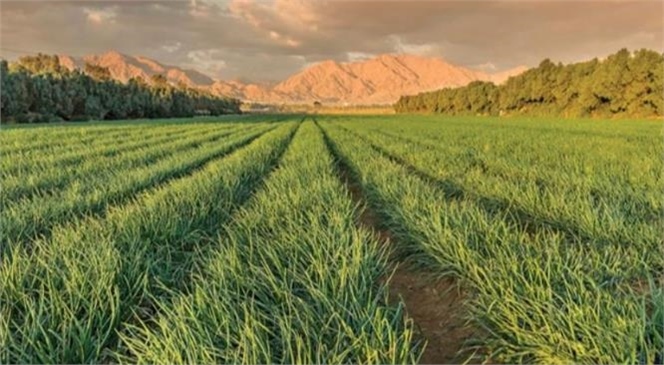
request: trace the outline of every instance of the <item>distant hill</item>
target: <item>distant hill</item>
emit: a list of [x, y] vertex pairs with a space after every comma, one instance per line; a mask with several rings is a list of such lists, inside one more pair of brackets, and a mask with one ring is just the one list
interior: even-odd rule
[[473, 81], [481, 80], [502, 83], [509, 77], [522, 73], [527, 69], [522, 67], [495, 74], [490, 74], [453, 65], [440, 58], [425, 57], [403, 54], [387, 54], [363, 61], [344, 63], [328, 60], [313, 65], [274, 85], [265, 85], [235, 81], [215, 80], [199, 72], [163, 64], [145, 57], [126, 55], [113, 51], [98, 55], [90, 55], [80, 58], [75, 58], [63, 55], [59, 57], [61, 64], [70, 69], [84, 67], [85, 62], [108, 68], [113, 78], [125, 82], [134, 77], [141, 77], [147, 80], [154, 74], [163, 74], [171, 84], [181, 82], [191, 87], [197, 87], [209, 90], [216, 94], [237, 98], [248, 102], [298, 104], [316, 101], [333, 104], [391, 104], [398, 100], [400, 96], [450, 87], [464, 86]]
[[402, 95], [434, 90], [446, 87], [464, 86], [473, 81], [480, 80], [502, 83], [509, 77], [525, 71], [526, 67], [521, 67], [496, 74], [489, 74], [450, 64], [439, 58], [432, 58], [401, 54], [386, 54], [364, 61], [348, 63], [341, 63], [329, 60], [315, 64], [293, 75], [272, 87], [263, 87], [253, 84], [232, 83], [217, 81], [213, 86], [214, 90], [248, 101], [279, 103], [310, 103], [317, 100], [325, 103], [342, 104], [389, 104], [395, 102]]
[[110, 51], [99, 55], [89, 55], [79, 58], [63, 55], [58, 55], [60, 64], [71, 70], [75, 68], [83, 69], [86, 62], [95, 65], [107, 68], [110, 72], [112, 77], [118, 81], [125, 82], [134, 77], [139, 77], [149, 81], [150, 76], [157, 74], [162, 74], [166, 77], [168, 81], [175, 84], [181, 82], [190, 87], [203, 87], [212, 85], [215, 80], [197, 71], [193, 70], [184, 69], [174, 66], [164, 65], [154, 60], [140, 56], [135, 57], [127, 55], [114, 51]]

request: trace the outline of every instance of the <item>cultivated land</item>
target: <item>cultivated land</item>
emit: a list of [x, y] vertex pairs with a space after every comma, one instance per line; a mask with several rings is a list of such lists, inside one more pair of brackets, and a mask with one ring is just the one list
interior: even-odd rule
[[541, 363], [661, 363], [664, 359], [664, 292], [663, 287], [661, 125], [655, 121], [511, 119], [429, 116], [264, 116], [14, 127], [0, 130], [0, 200], [2, 233], [0, 251], [0, 363], [411, 363], [472, 362]]

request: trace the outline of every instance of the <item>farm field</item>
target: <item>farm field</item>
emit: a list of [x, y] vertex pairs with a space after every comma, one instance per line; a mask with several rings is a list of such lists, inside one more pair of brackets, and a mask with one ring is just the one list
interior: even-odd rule
[[397, 115], [364, 116], [264, 115], [193, 119], [4, 127], [0, 131], [0, 363], [483, 363], [664, 363], [664, 244], [662, 240], [662, 124], [647, 120], [575, 120]]

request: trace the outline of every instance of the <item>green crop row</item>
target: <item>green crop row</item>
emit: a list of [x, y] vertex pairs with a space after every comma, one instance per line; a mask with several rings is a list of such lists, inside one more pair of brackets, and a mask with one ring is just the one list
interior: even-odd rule
[[[436, 166], [444, 172], [443, 166], [466, 167], [465, 173], [478, 171], [488, 174], [516, 179], [532, 179], [543, 185], [557, 185], [571, 189], [583, 189], [594, 194], [605, 194], [618, 191], [620, 196], [627, 194], [631, 198], [655, 192], [660, 178], [660, 167], [661, 137], [652, 122], [644, 124], [633, 122], [616, 125], [615, 129], [622, 132], [622, 136], [601, 137], [608, 127], [603, 123], [583, 123], [575, 124], [571, 121], [557, 122], [557, 128], [548, 132], [546, 127], [536, 128], [528, 121], [479, 120], [459, 125], [453, 120], [434, 121], [416, 118], [400, 124], [371, 122], [354, 123], [358, 129], [370, 131], [372, 135], [388, 136], [401, 139], [400, 144], [415, 144], [438, 151], [439, 162]], [[624, 124], [633, 125], [632, 130], [624, 130]], [[653, 208], [661, 207], [661, 202], [657, 200], [649, 203], [660, 205]]]
[[182, 132], [192, 130], [200, 130], [230, 127], [239, 124], [253, 124], [257, 122], [280, 121], [287, 120], [288, 116], [274, 116], [269, 118], [252, 116], [237, 116], [223, 123], [217, 123], [225, 118], [215, 118], [175, 119], [122, 122], [104, 123], [86, 123], [80, 126], [71, 125], [63, 126], [43, 126], [38, 127], [28, 126], [21, 126], [17, 128], [3, 128], [0, 134], [0, 163], [4, 163], [5, 157], [10, 157], [9, 163], [16, 163], [23, 159], [39, 155], [47, 162], [52, 158], [59, 159], [59, 155], [70, 154], [70, 158], [76, 157], [77, 152], [85, 152], [89, 146], [105, 145], [107, 149], [111, 149], [127, 140], [138, 140], [143, 136], [153, 134], [163, 134], [171, 132]]
[[42, 195], [52, 195], [57, 191], [73, 183], [85, 184], [92, 179], [108, 178], [120, 171], [124, 171], [144, 165], [149, 165], [168, 155], [175, 154], [198, 146], [203, 143], [215, 141], [230, 135], [238, 129], [226, 128], [219, 130], [196, 130], [162, 138], [147, 138], [139, 145], [122, 145], [124, 149], [111, 155], [101, 156], [97, 153], [98, 149], [88, 149], [81, 153], [80, 162], [65, 166], [56, 163], [52, 163], [41, 168], [32, 167], [29, 171], [23, 174], [14, 174], [0, 179], [3, 188], [0, 192], [0, 206], [4, 206], [6, 202], [24, 199], [36, 194]]
[[160, 306], [160, 315], [134, 327], [123, 339], [129, 351], [126, 361], [142, 363], [330, 363], [412, 363], [417, 361], [419, 351], [413, 347], [411, 323], [404, 322], [402, 307], [391, 308], [387, 304], [386, 288], [377, 282], [385, 273], [385, 257], [376, 240], [368, 231], [355, 227], [354, 206], [334, 170], [332, 160], [324, 145], [320, 131], [310, 122], [304, 122], [277, 171], [270, 176], [264, 188], [234, 218], [215, 242], [214, 253], [206, 257], [193, 281], [192, 293], [174, 298], [172, 302]]
[[[631, 270], [638, 274], [644, 270], [664, 269], [664, 257], [649, 254], [661, 248], [661, 231], [659, 213], [662, 207], [657, 201], [655, 189], [643, 189], [639, 195], [636, 191], [631, 193], [621, 185], [611, 185], [612, 179], [608, 174], [616, 169], [601, 173], [592, 173], [592, 179], [602, 179], [600, 187], [583, 187], [586, 176], [575, 176], [570, 174], [556, 182], [545, 174], [554, 171], [564, 175], [566, 170], [583, 169], [577, 165], [579, 160], [571, 161], [562, 168], [531, 166], [532, 176], [513, 176], [510, 168], [504, 168], [501, 174], [489, 173], [494, 170], [492, 158], [485, 156], [482, 168], [474, 168], [475, 162], [468, 162], [462, 154], [447, 153], [436, 147], [424, 146], [418, 143], [407, 143], [382, 134], [359, 132], [360, 136], [383, 153], [403, 162], [412, 169], [434, 181], [450, 197], [472, 199], [487, 210], [500, 212], [530, 229], [544, 228], [564, 232], [575, 244], [589, 245], [610, 250], [620, 250], [621, 246], [629, 245], [639, 248], [641, 253], [637, 261], [623, 261], [624, 270]], [[653, 186], [657, 179], [652, 171]], [[540, 154], [552, 153], [547, 151]]]
[[[186, 157], [205, 166], [186, 176], [141, 194], [128, 204], [109, 208], [103, 219], [85, 218], [56, 227], [48, 238], [34, 240], [29, 248], [17, 247], [11, 256], [3, 255], [0, 267], [0, 363], [82, 363], [111, 361], [119, 343], [119, 335], [129, 323], [149, 313], [156, 297], [180, 290], [192, 269], [194, 252], [204, 246], [238, 206], [246, 200], [285, 148], [294, 130], [294, 124], [286, 123], [226, 157], [218, 159], [229, 151], [230, 145], [217, 146]], [[184, 171], [179, 161], [172, 161], [172, 169]], [[253, 140], [255, 136], [245, 136], [237, 139]]]
[[[399, 239], [399, 250], [419, 266], [440, 274], [457, 276], [460, 285], [472, 292], [467, 310], [474, 323], [486, 332], [486, 338], [477, 339], [477, 345], [494, 361], [514, 363], [654, 363], [662, 357], [663, 339], [664, 294], [659, 283], [658, 270], [647, 255], [656, 256], [656, 248], [637, 242], [607, 247], [593, 242], [570, 242], [567, 235], [552, 229], [527, 229], [504, 210], [490, 210], [472, 195], [450, 196], [444, 187], [414, 172], [412, 168], [387, 157], [355, 134], [332, 123], [322, 123], [337, 152], [354, 173], [374, 208], [381, 214], [384, 223]], [[636, 277], [631, 266], [643, 268]], [[407, 157], [415, 159], [419, 155], [411, 150]]]
[[204, 133], [209, 131], [228, 127], [224, 125], [220, 127], [211, 126], [196, 128], [170, 128], [166, 127], [160, 128], [141, 129], [137, 128], [131, 132], [120, 135], [112, 134], [100, 139], [82, 143], [75, 137], [62, 137], [66, 144], [60, 147], [3, 155], [0, 161], [2, 168], [2, 176], [20, 176], [29, 179], [29, 174], [35, 174], [43, 170], [59, 168], [63, 170], [73, 165], [83, 164], [90, 160], [90, 157], [111, 157], [116, 154], [130, 151], [134, 149], [143, 147], [157, 141], [170, 138], [175, 138]]
[[68, 126], [67, 128], [55, 129], [57, 128], [41, 129], [37, 132], [33, 129], [2, 129], [3, 143], [0, 149], [0, 155], [31, 153], [50, 149], [65, 148], [72, 148], [71, 142], [81, 145], [88, 143], [93, 143], [100, 139], [113, 137], [118, 138], [130, 135], [138, 128], [129, 126], [111, 126], [92, 128], [87, 126], [77, 127]]
[[[470, 362], [567, 364], [622, 363], [656, 364], [664, 359], [664, 243], [662, 239], [662, 142], [658, 124], [648, 121], [603, 121], [417, 116], [315, 116], [316, 124], [299, 116], [250, 116], [166, 121], [2, 128], [0, 138], [0, 363], [417, 363], [440, 343], [438, 336], [427, 342], [427, 323], [418, 326], [418, 315], [408, 309], [420, 303], [405, 296], [409, 307], [394, 298], [404, 283], [389, 281], [396, 259], [411, 276], [451, 277], [466, 294], [462, 305], [471, 340], [444, 353], [466, 350]], [[366, 224], [376, 224], [390, 239], [383, 245]], [[361, 211], [364, 202], [374, 212], [371, 220]], [[442, 307], [430, 315], [451, 315]], [[430, 289], [426, 297], [448, 294]], [[462, 340], [444, 341], [454, 347]]]
[[65, 189], [53, 195], [39, 196], [29, 199], [14, 202], [3, 209], [0, 224], [4, 227], [2, 241], [4, 245], [2, 252], [40, 235], [48, 234], [53, 226], [86, 214], [100, 214], [109, 206], [132, 197], [146, 189], [190, 173], [210, 161], [226, 154], [258, 137], [270, 126], [263, 126], [257, 131], [252, 130], [241, 133], [221, 143], [214, 141], [203, 143], [199, 146], [170, 155], [150, 165], [140, 166], [132, 170], [117, 170], [108, 176], [94, 176], [84, 183], [78, 182], [70, 185]]

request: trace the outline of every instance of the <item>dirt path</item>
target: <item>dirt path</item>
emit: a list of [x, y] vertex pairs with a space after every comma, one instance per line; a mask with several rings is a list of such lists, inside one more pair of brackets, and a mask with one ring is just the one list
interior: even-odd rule
[[[412, 319], [416, 327], [418, 339], [428, 343], [420, 360], [420, 364], [455, 364], [462, 363], [467, 360], [470, 354], [460, 353], [464, 344], [476, 331], [465, 323], [463, 306], [464, 294], [453, 280], [436, 278], [430, 273], [410, 269], [405, 263], [392, 260], [390, 266], [393, 273], [388, 283], [391, 302], [396, 303], [400, 300], [404, 301], [407, 316]], [[359, 218], [359, 225], [374, 231], [381, 244], [395, 244], [396, 240], [390, 231], [381, 227], [377, 215], [367, 204], [360, 186], [352, 177], [351, 173], [346, 165], [340, 162], [336, 165], [339, 177], [350, 193], [352, 199], [362, 207]]]

